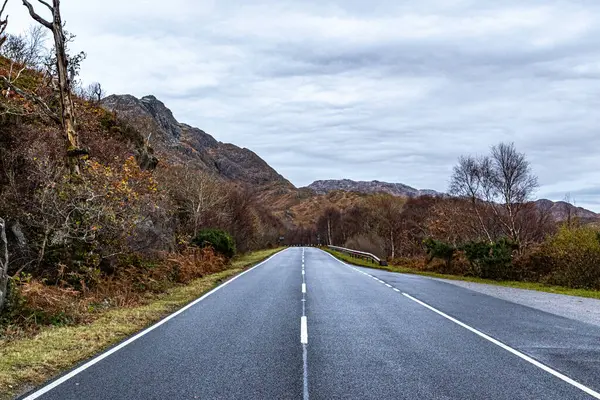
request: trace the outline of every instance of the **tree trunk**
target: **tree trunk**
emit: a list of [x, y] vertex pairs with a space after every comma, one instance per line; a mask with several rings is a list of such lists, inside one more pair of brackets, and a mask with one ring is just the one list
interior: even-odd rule
[[71, 173], [75, 175], [79, 175], [79, 157], [84, 153], [79, 146], [79, 138], [76, 129], [76, 123], [74, 111], [74, 104], [71, 92], [71, 84], [68, 72], [68, 59], [66, 51], [65, 37], [63, 27], [60, 10], [60, 0], [53, 0], [52, 6], [45, 2], [41, 1], [52, 13], [52, 21], [47, 21], [41, 17], [35, 12], [34, 8], [28, 0], [22, 0], [24, 5], [28, 8], [30, 16], [39, 23], [52, 31], [55, 44], [57, 70], [61, 105], [61, 121], [65, 140], [68, 163]]
[[390, 234], [391, 252], [391, 259], [393, 260], [395, 257], [395, 247], [393, 231], [391, 229]]
[[334, 244], [332, 242], [331, 227], [331, 219], [329, 218], [327, 219], [328, 237], [328, 242], [330, 246]]
[[0, 312], [3, 309], [7, 294], [8, 282], [8, 269], [9, 261], [8, 244], [6, 234], [6, 225], [4, 220], [0, 217]]
[[62, 115], [62, 120], [65, 137], [67, 141], [67, 155], [70, 169], [72, 174], [79, 174], [79, 138], [76, 129], [76, 123], [74, 111], [74, 104], [71, 92], [71, 85], [68, 74], [68, 60], [65, 45], [65, 40], [60, 10], [60, 0], [53, 0], [53, 6], [54, 10], [53, 15], [52, 29], [56, 48], [57, 68], [61, 103]]

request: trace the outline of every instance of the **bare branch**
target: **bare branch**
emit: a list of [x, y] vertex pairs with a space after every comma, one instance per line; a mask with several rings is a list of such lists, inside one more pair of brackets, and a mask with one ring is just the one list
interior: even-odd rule
[[4, 76], [0, 76], [0, 78], [6, 83], [9, 88], [18, 94], [35, 103], [41, 107], [45, 114], [55, 122], [60, 125], [62, 125], [62, 121], [58, 115], [49, 108], [49, 107], [42, 99], [35, 95], [19, 88], [12, 84], [9, 79]]
[[54, 9], [51, 5], [46, 2], [42, 0], [39, 0], [37, 1], [44, 5], [49, 9], [52, 14], [54, 14]]
[[27, 8], [31, 17], [39, 23], [47, 28], [51, 30], [53, 29], [53, 26], [51, 22], [47, 21], [37, 14], [34, 9], [31, 3], [27, 0], [21, 0], [23, 1], [23, 5]]
[[5, 8], [9, 0], [5, 0], [3, 4], [2, 8], [0, 11], [0, 46], [3, 46], [2, 45], [6, 39], [6, 35], [5, 37], [4, 35], [8, 22], [8, 16], [6, 16], [3, 20], [2, 17], [3, 13], [4, 15]]

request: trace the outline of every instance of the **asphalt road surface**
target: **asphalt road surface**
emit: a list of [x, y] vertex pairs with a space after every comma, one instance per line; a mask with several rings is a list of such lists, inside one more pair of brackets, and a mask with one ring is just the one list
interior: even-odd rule
[[314, 248], [290, 248], [217, 289], [177, 314], [24, 397], [61, 400], [102, 399], [517, 399], [600, 399], [600, 327], [554, 315], [428, 278], [349, 266]]

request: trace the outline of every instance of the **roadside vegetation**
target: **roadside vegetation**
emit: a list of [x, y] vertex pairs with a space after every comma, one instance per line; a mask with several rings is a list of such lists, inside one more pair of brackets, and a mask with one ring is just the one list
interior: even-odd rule
[[356, 258], [340, 252], [329, 249], [325, 247], [321, 248], [339, 259], [349, 264], [392, 272], [418, 275], [442, 279], [455, 280], [494, 285], [559, 294], [591, 298], [600, 299], [600, 290], [579, 289], [575, 289], [563, 286], [553, 285], [535, 282], [485, 279], [473, 276], [463, 275], [455, 275], [445, 274], [421, 269], [417, 266], [409, 264], [405, 264], [382, 266], [367, 260]]
[[475, 281], [514, 282], [509, 285], [549, 291], [583, 295], [589, 297], [599, 297], [594, 291], [600, 289], [600, 232], [596, 226], [578, 215], [578, 209], [567, 202], [562, 202], [557, 206], [531, 201], [537, 188], [537, 181], [524, 154], [518, 152], [513, 144], [500, 144], [491, 148], [490, 155], [483, 157], [461, 156], [451, 177], [450, 196], [428, 196], [406, 199], [383, 194], [366, 197], [346, 209], [331, 207], [322, 212], [313, 231], [302, 232], [308, 243], [332, 244], [369, 252], [387, 259], [392, 268], [399, 271], [459, 277]]
[[141, 330], [191, 302], [224, 281], [276, 253], [282, 249], [274, 249], [254, 252], [233, 258], [230, 263], [226, 264], [221, 272], [212, 273], [184, 284], [174, 285], [163, 292], [146, 297], [126, 306], [98, 309], [89, 308], [80, 312], [85, 314], [86, 323], [70, 324], [56, 324], [38, 329], [35, 335], [21, 335], [10, 337], [4, 336], [0, 341], [0, 400], [9, 399], [13, 395], [36, 386], [60, 372]]
[[[255, 199], [252, 189], [207, 172], [193, 162], [181, 163], [165, 154], [157, 155], [149, 143], [148, 132], [136, 130], [117, 115], [102, 108], [103, 88], [97, 83], [84, 87], [77, 77], [86, 57], [85, 53], [73, 54], [68, 48], [76, 38], [61, 21], [59, 1], [37, 2], [23, 1], [24, 9], [32, 18], [33, 27], [19, 35], [4, 33], [9, 21], [0, 14], [0, 222], [0, 341], [4, 343], [34, 335], [48, 327], [88, 324], [108, 310], [137, 306], [175, 287], [229, 269], [229, 260], [236, 254], [277, 247], [283, 232], [283, 224]], [[38, 8], [54, 17], [48, 20], [35, 13]]]

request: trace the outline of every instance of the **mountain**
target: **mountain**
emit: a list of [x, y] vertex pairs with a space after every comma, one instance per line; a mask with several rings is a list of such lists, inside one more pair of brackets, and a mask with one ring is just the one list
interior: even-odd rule
[[[417, 197], [426, 195], [439, 196], [443, 194], [432, 190], [419, 190], [401, 183], [391, 183], [376, 181], [367, 182], [365, 181], [355, 181], [347, 179], [342, 180], [317, 180], [305, 188], [313, 191], [318, 195], [326, 195], [338, 191], [361, 194], [386, 193], [396, 196], [405, 197]], [[564, 221], [570, 217], [574, 218], [578, 218], [583, 221], [594, 221], [600, 219], [600, 214], [591, 211], [562, 201], [555, 202], [547, 199], [541, 199], [534, 202], [539, 208], [548, 212], [558, 221]]]
[[387, 193], [395, 196], [412, 197], [417, 197], [427, 195], [436, 196], [441, 194], [433, 190], [419, 190], [404, 184], [398, 183], [390, 183], [377, 181], [375, 180], [370, 182], [364, 181], [355, 181], [347, 179], [342, 180], [319, 180], [312, 183], [307, 188], [311, 189], [318, 194], [326, 194], [335, 191], [342, 191], [362, 193], [366, 194], [381, 193]]
[[219, 142], [212, 136], [202, 130], [177, 121], [171, 111], [163, 103], [153, 96], [146, 96], [140, 99], [130, 95], [111, 95], [102, 100], [101, 104], [105, 109], [116, 113], [118, 117], [143, 134], [158, 156], [159, 160], [171, 163], [192, 163], [202, 170], [212, 172], [228, 180], [260, 187], [269, 186], [276, 186], [288, 189], [295, 189], [291, 183], [273, 169], [262, 159], [252, 151], [231, 144]]
[[558, 221], [563, 221], [568, 219], [569, 217], [574, 218], [578, 218], [584, 221], [591, 221], [600, 218], [600, 214], [591, 211], [571, 204], [563, 201], [554, 202], [547, 199], [540, 199], [535, 202], [538, 207], [539, 208], [548, 212]]

